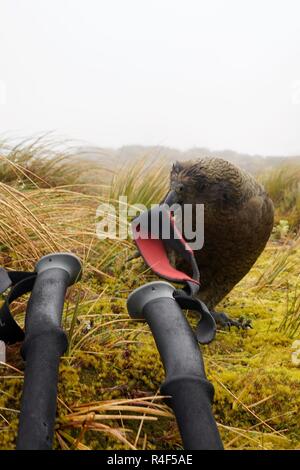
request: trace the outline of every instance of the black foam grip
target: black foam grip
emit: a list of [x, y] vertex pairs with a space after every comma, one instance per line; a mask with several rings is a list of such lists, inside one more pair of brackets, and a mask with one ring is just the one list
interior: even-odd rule
[[56, 410], [58, 370], [60, 356], [64, 353], [67, 347], [67, 338], [60, 325], [65, 295], [69, 280], [67, 272], [62, 269], [52, 268], [41, 273], [37, 276], [27, 309], [25, 328], [25, 339], [22, 349], [22, 354], [26, 362], [19, 428], [17, 443], [17, 450], [46, 450], [52, 448]]
[[160, 298], [148, 302], [143, 310], [144, 316], [151, 329], [166, 372], [166, 379], [161, 388], [162, 393], [170, 396], [168, 402], [174, 411], [185, 449], [191, 450], [216, 449], [224, 449], [212, 412], [211, 406], [214, 390], [212, 384], [207, 380], [202, 357], [196, 338], [177, 302], [170, 298]]

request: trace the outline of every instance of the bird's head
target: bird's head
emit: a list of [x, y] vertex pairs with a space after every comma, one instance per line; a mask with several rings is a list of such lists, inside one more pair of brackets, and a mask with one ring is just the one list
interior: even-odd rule
[[169, 191], [164, 201], [164, 202], [170, 206], [174, 204], [181, 204], [184, 202], [186, 203], [188, 199], [192, 196], [192, 188], [190, 183], [190, 179], [186, 171], [183, 171], [186, 169], [186, 165], [178, 162], [176, 162], [172, 167], [170, 175], [170, 186]]
[[237, 190], [239, 185], [238, 176], [234, 168], [229, 162], [216, 158], [204, 158], [194, 162], [176, 162], [173, 166], [170, 175], [170, 188], [164, 202], [170, 206], [174, 204], [203, 204], [212, 209], [219, 209], [233, 203], [237, 200]]

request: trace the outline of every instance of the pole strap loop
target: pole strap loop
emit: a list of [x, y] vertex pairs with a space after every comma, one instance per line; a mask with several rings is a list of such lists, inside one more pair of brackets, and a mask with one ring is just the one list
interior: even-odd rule
[[181, 289], [176, 289], [173, 294], [174, 298], [182, 309], [191, 310], [195, 312], [199, 315], [199, 321], [195, 330], [195, 334], [198, 342], [201, 344], [207, 344], [211, 342], [215, 338], [216, 330], [216, 325], [215, 321], [207, 307], [204, 302], [199, 299], [188, 294], [185, 290]]
[[24, 341], [24, 331], [18, 324], [11, 313], [10, 304], [21, 296], [32, 291], [37, 275], [35, 272], [16, 271], [8, 271], [3, 268], [0, 268], [0, 294], [3, 294], [10, 286], [11, 289], [0, 309], [0, 340], [4, 341], [7, 344], [12, 344]]
[[[155, 274], [170, 281], [183, 283], [185, 288], [175, 290], [174, 297], [179, 305], [183, 309], [189, 309], [197, 312], [200, 318], [195, 332], [198, 342], [205, 345], [214, 339], [216, 331], [216, 325], [214, 319], [206, 306], [201, 300], [196, 297], [199, 291], [200, 285], [200, 274], [196, 260], [192, 249], [187, 242], [176, 225], [173, 215], [166, 205], [162, 204], [142, 213], [132, 221], [132, 227], [133, 237], [139, 251], [145, 262]], [[179, 270], [175, 267], [171, 265], [168, 255], [169, 250], [175, 251], [190, 267], [191, 275]]]

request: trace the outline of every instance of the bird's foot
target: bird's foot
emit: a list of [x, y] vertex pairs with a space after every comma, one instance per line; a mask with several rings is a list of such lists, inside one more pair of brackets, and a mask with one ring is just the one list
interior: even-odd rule
[[245, 318], [241, 316], [238, 320], [233, 319], [228, 316], [223, 312], [218, 312], [212, 311], [210, 312], [217, 324], [219, 324], [221, 327], [230, 329], [233, 326], [243, 329], [252, 329], [251, 320]]

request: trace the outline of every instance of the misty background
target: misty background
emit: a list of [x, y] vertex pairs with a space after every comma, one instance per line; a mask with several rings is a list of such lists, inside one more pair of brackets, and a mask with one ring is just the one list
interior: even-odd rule
[[256, 155], [248, 165], [252, 165], [263, 156], [300, 156], [300, 3], [296, 0], [254, 0], [250, 1], [226, 0], [201, 1], [197, 0], [125, 0], [98, 1], [94, 0], [2, 0], [0, 4], [0, 136], [31, 135], [51, 131], [58, 135], [77, 140], [87, 155], [126, 156], [148, 151], [163, 154], [173, 159], [177, 156], [191, 156], [216, 151], [232, 159], [246, 159], [248, 154]]

